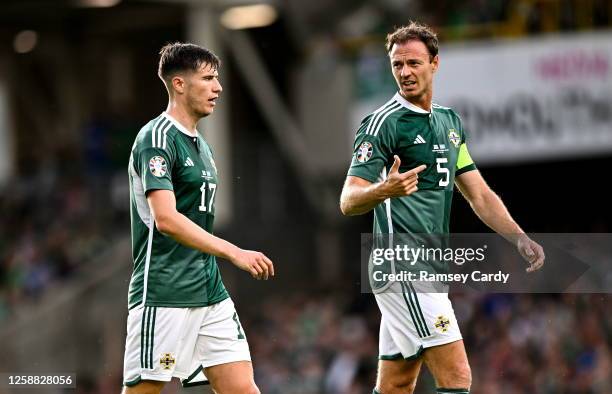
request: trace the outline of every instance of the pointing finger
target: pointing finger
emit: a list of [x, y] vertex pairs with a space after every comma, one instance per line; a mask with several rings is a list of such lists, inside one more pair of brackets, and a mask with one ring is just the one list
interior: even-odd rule
[[421, 165], [419, 166], [414, 168], [401, 174], [404, 177], [416, 176], [419, 173], [426, 169], [426, 165]]

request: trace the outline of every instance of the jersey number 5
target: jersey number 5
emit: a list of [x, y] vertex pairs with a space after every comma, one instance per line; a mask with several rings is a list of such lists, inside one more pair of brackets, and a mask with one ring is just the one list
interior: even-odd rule
[[200, 189], [202, 193], [201, 196], [201, 205], [198, 207], [200, 211], [205, 212], [209, 212], [211, 211], [215, 195], [217, 185], [213, 183], [209, 183], [205, 181], [202, 185]]
[[444, 174], [444, 177], [439, 180], [439, 185], [440, 187], [444, 187], [448, 186], [449, 183], [450, 173], [449, 169], [442, 166], [442, 164], [446, 164], [449, 160], [446, 158], [438, 158], [436, 159], [437, 165], [437, 172], [441, 174]]

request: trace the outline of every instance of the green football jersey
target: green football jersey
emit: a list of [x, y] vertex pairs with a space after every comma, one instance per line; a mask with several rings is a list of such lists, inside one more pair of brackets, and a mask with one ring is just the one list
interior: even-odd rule
[[458, 115], [451, 109], [434, 104], [430, 113], [412, 104], [397, 93], [390, 101], [364, 119], [356, 135], [352, 162], [348, 174], [374, 182], [384, 179], [394, 161], [393, 155], [398, 155], [401, 161], [400, 173], [424, 164], [428, 167], [419, 174], [418, 191], [409, 196], [389, 199], [374, 209], [374, 234], [405, 233], [425, 233], [448, 234], [449, 222], [455, 177], [476, 168], [469, 154], [466, 143], [466, 135]]
[[144, 126], [139, 132], [133, 145], [128, 168], [130, 186], [132, 249], [134, 267], [130, 283], [128, 305], [130, 309], [138, 305], [172, 307], [193, 307], [206, 306], [217, 303], [229, 296], [223, 284], [215, 257], [183, 245], [157, 230], [146, 199], [147, 192], [154, 190], [171, 190], [175, 193], [177, 211], [185, 216], [205, 230], [212, 233], [215, 210], [215, 196], [218, 182], [216, 168], [210, 148], [204, 139], [198, 134], [192, 134], [165, 112]]

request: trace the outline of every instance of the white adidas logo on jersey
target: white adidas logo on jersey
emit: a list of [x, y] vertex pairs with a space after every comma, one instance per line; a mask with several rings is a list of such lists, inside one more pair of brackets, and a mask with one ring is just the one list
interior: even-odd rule
[[419, 134], [414, 141], [414, 144], [422, 144], [426, 143], [426, 140]]
[[194, 166], [194, 163], [191, 158], [188, 157], [185, 162], [184, 165], [187, 166]]

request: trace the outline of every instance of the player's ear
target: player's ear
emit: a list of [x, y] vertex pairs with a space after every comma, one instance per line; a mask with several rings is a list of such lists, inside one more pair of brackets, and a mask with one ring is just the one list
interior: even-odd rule
[[439, 66], [439, 56], [437, 55], [432, 58], [431, 62], [433, 69], [434, 74], [437, 70]]
[[172, 90], [180, 94], [183, 94], [185, 89], [185, 81], [183, 77], [179, 75], [176, 75], [172, 77], [170, 81], [171, 83]]

